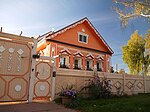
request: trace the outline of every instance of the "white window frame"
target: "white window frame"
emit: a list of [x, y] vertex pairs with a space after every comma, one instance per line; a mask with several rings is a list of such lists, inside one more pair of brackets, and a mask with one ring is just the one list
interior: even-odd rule
[[[69, 67], [69, 56], [61, 55], [60, 58], [60, 67], [61, 65], [61, 59], [64, 58], [65, 58], [65, 66]], [[62, 63], [62, 65], [63, 65], [63, 64]]]
[[78, 60], [78, 68], [81, 68], [82, 70], [82, 58], [76, 58], [75, 56], [74, 61], [74, 68], [75, 66], [75, 60]]
[[[86, 44], [88, 44], [88, 35], [84, 33], [80, 32], [78, 32], [78, 42]], [[80, 35], [86, 36], [86, 42], [80, 41]]]
[[[65, 56], [61, 56], [60, 59], [60, 65], [66, 65], [66, 57]], [[65, 59], [64, 63], [62, 63], [62, 59], [64, 58]]]
[[[96, 64], [99, 63], [99, 67], [100, 69], [103, 70], [103, 63], [101, 61], [97, 61]], [[96, 66], [98, 66], [96, 65]], [[98, 69], [98, 68], [96, 67]]]
[[87, 66], [87, 61], [89, 61], [89, 68], [93, 70], [93, 60], [91, 59], [87, 59], [86, 62], [86, 69], [88, 69]]

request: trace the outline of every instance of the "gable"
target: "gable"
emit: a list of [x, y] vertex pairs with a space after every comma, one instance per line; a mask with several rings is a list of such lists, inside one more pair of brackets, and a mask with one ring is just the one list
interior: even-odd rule
[[79, 53], [78, 51], [74, 53], [74, 56], [77, 57], [83, 57], [84, 56], [80, 51]]
[[64, 49], [60, 51], [61, 54], [70, 55], [71, 53], [68, 49]]
[[[59, 30], [59, 31], [52, 34], [47, 37], [48, 39], [57, 41], [70, 44], [75, 45], [81, 47], [83, 47], [97, 50], [110, 53], [111, 55], [113, 52], [107, 44], [103, 39], [98, 33], [95, 29], [88, 20], [84, 20], [84, 21], [77, 22], [69, 26], [64, 28], [64, 29]], [[80, 33], [81, 35], [85, 35], [87, 37], [87, 41], [85, 42], [81, 42], [79, 38]]]

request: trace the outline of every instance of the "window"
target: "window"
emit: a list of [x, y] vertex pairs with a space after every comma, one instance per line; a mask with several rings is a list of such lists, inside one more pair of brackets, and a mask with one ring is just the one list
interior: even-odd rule
[[67, 65], [65, 64], [66, 62], [66, 58], [65, 57], [61, 57], [60, 60], [60, 65]]
[[81, 66], [82, 60], [81, 58], [75, 58], [74, 61], [74, 69], [75, 69], [81, 70], [82, 64]]
[[101, 62], [97, 62], [97, 71], [102, 71], [102, 63]]
[[86, 63], [86, 69], [92, 71], [93, 67], [92, 68], [93, 62], [92, 60], [87, 60]]
[[79, 37], [78, 41], [84, 43], [88, 43], [88, 35], [83, 33], [78, 33], [78, 39]]
[[63, 55], [61, 55], [60, 58], [60, 68], [65, 68], [69, 69], [70, 64], [69, 63], [69, 56]]
[[79, 41], [82, 42], [87, 43], [87, 36], [81, 35], [80, 33], [79, 37]]
[[83, 36], [83, 41], [87, 43], [87, 37], [85, 36]]
[[83, 42], [81, 41], [83, 41], [82, 35], [79, 35], [79, 41]]
[[91, 68], [90, 67], [90, 63], [91, 62], [87, 61], [87, 69]]
[[79, 60], [75, 59], [75, 64], [74, 62], [75, 68], [78, 68], [78, 61]]

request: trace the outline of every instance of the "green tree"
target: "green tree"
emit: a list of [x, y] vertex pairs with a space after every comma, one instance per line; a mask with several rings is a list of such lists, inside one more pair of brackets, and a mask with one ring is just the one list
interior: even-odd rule
[[146, 48], [145, 53], [145, 57], [143, 61], [143, 72], [146, 73], [148, 72], [148, 68], [150, 64], [150, 56], [149, 58], [150, 54], [150, 29], [149, 29], [147, 34], [145, 36], [145, 50]]
[[145, 49], [145, 41], [143, 37], [138, 34], [138, 31], [135, 31], [131, 36], [130, 40], [128, 41], [127, 45], [123, 46], [122, 48], [123, 56], [123, 60], [128, 66], [130, 70], [130, 73], [135, 74], [139, 74], [139, 72], [143, 70], [144, 55]]
[[119, 14], [119, 18], [121, 19], [122, 25], [126, 27], [128, 23], [129, 20], [137, 17], [143, 17], [148, 19], [149, 22], [150, 20], [150, 0], [113, 0], [115, 3], [114, 7], [113, 7], [117, 14]]

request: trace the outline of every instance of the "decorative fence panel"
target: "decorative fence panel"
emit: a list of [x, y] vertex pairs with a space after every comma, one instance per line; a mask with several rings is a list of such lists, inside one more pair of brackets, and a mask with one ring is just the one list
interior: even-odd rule
[[23, 42], [15, 40], [10, 39], [0, 39], [0, 92], [0, 101], [14, 101], [23, 100], [27, 100], [28, 96], [29, 86], [29, 78], [31, 70], [31, 64], [32, 50], [32, 46], [31, 44], [27, 42]]
[[37, 61], [35, 72], [34, 87], [34, 94], [33, 99], [36, 100], [49, 100], [51, 96], [51, 83], [52, 77], [51, 79], [52, 75], [52, 67], [49, 62], [45, 62], [39, 61], [38, 63]]
[[[150, 93], [150, 76], [140, 76], [125, 74], [119, 74], [111, 73], [99, 72], [97, 73], [101, 79], [102, 78], [106, 77], [109, 81], [110, 80], [112, 87], [112, 91], [113, 93], [117, 93], [119, 91], [121, 93], [131, 94], [142, 93]], [[59, 68], [57, 71], [56, 84], [56, 91], [55, 89], [56, 96], [59, 91], [60, 93], [61, 88], [67, 85], [68, 84], [74, 85], [77, 89], [78, 90], [79, 90], [83, 87], [88, 84], [89, 80], [93, 78], [94, 76], [94, 72], [92, 71], [79, 70], [67, 69], [63, 69]]]

